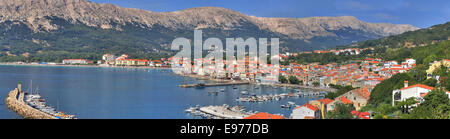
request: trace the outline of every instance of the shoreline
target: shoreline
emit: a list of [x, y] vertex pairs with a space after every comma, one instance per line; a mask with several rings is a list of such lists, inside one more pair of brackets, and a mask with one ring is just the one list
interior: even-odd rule
[[[337, 90], [333, 88], [316, 87], [312, 86], [307, 86], [296, 84], [284, 84], [280, 83], [272, 84], [262, 84], [254, 82], [242, 81], [235, 81], [238, 82], [248, 82], [249, 84], [256, 85], [274, 86], [279, 87], [287, 87], [296, 88], [309, 89], [319, 91], [336, 92]], [[188, 77], [197, 79], [202, 80], [207, 80], [212, 81], [218, 83], [230, 83], [234, 81], [235, 80], [217, 79], [211, 78], [207, 76], [204, 76], [192, 74], [188, 74], [186, 75], [177, 75], [179, 76]], [[181, 84], [180, 87], [182, 87]]]
[[[73, 67], [78, 68], [82, 67], [95, 68], [114, 68], [121, 69], [119, 68], [136, 69], [158, 69], [169, 70], [172, 68], [168, 67], [160, 67], [140, 66], [110, 66], [90, 65], [73, 65], [53, 64], [37, 64], [27, 63], [7, 62], [0, 62], [0, 66], [4, 65], [11, 66], [25, 66], [46, 67]], [[337, 92], [336, 91], [336, 89], [332, 88], [328, 88], [318, 87], [308, 86], [293, 84], [284, 84], [278, 83], [276, 84], [260, 84], [263, 85], [269, 86], [286, 87], [301, 88], [314, 90], [319, 91]], [[218, 83], [222, 83], [233, 82], [233, 80], [218, 79], [207, 77], [209, 76], [204, 76], [192, 74], [182, 75], [175, 74], [175, 75], [184, 77], [188, 77], [200, 80], [207, 80], [212, 81]], [[249, 84], [254, 84], [252, 85], [259, 84], [260, 83], [253, 82], [249, 82]]]
[[55, 64], [37, 64], [25, 63], [21, 64], [13, 62], [14, 63], [8, 62], [0, 62], [0, 67], [1, 65], [14, 66], [28, 66], [45, 67], [83, 67], [100, 68], [122, 68], [139, 69], [172, 69], [169, 67], [159, 67], [141, 66], [109, 66], [91, 65], [73, 65]]

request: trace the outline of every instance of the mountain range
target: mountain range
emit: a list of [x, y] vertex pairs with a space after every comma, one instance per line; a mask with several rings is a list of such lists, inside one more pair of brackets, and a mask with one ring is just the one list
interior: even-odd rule
[[282, 51], [306, 51], [331, 48], [342, 45], [385, 37], [419, 29], [411, 25], [397, 25], [386, 23], [368, 23], [351, 16], [331, 17], [285, 18], [272, 18], [249, 16], [239, 12], [224, 8], [216, 7], [201, 7], [169, 12], [154, 12], [138, 9], [120, 7], [110, 4], [101, 4], [83, 0], [0, 0], [0, 54], [25, 58], [30, 57], [40, 58], [45, 57], [50, 57], [54, 60], [59, 57], [93, 58], [103, 53], [112, 53], [116, 54], [127, 53], [133, 56], [145, 58], [157, 55], [170, 55], [174, 53], [170, 48], [171, 41], [178, 37], [193, 38], [193, 30], [202, 29], [205, 37], [231, 38], [244, 37], [267, 38], [276, 37], [280, 39]]

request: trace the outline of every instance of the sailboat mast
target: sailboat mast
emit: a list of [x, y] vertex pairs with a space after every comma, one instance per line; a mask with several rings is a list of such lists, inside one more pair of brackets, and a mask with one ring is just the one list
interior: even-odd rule
[[32, 91], [29, 93], [33, 94], [33, 85], [32, 87], [33, 83], [31, 79], [31, 87], [30, 91]]

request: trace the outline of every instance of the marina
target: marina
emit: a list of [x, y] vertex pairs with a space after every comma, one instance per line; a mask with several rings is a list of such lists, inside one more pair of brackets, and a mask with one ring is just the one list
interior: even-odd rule
[[47, 105], [45, 100], [44, 98], [43, 100], [39, 94], [29, 94], [25, 93], [25, 102], [30, 106], [38, 110], [48, 114], [54, 116], [58, 119], [76, 119], [74, 115], [66, 115], [65, 113]]
[[48, 106], [45, 104], [45, 100], [40, 97], [40, 95], [36, 94], [29, 94], [24, 91], [22, 91], [22, 84], [19, 82], [14, 90], [10, 91], [7, 98], [5, 100], [6, 103], [8, 108], [24, 118], [29, 119], [75, 119], [75, 115], [65, 115], [64, 112], [58, 111], [53, 108]]
[[207, 87], [222, 86], [239, 85], [251, 84], [249, 83], [251, 82], [239, 81], [234, 81], [236, 82], [231, 81], [230, 82], [214, 83], [202, 84], [204, 83], [194, 84], [186, 84], [180, 85], [180, 87], [185, 88], [203, 88]]
[[[289, 92], [291, 93], [274, 94], [258, 95], [253, 95], [255, 94], [245, 97], [247, 96], [242, 96], [236, 99], [236, 101], [243, 102], [256, 102], [275, 101], [279, 101], [282, 99], [284, 99], [290, 97], [295, 97], [314, 96], [320, 96], [322, 97], [327, 93], [323, 92], [309, 92], [305, 93], [299, 92], [295, 93]], [[248, 93], [249, 92], [245, 93], [248, 94]]]
[[192, 114], [192, 116], [196, 116], [208, 119], [242, 119], [251, 115], [257, 113], [257, 111], [246, 111], [244, 110], [246, 109], [241, 106], [237, 106], [231, 107], [225, 104], [221, 106], [209, 106], [201, 107], [198, 105], [195, 107], [191, 107], [185, 110], [188, 113]]

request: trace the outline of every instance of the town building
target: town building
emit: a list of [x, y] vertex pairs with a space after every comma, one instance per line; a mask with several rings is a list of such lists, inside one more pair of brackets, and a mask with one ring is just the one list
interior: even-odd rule
[[104, 64], [113, 65], [115, 64], [115, 61], [117, 57], [115, 55], [109, 54], [104, 54], [102, 57], [103, 62], [104, 60]]
[[319, 119], [321, 118], [321, 114], [320, 113], [319, 108], [316, 107], [308, 103], [307, 104], [294, 108], [292, 113], [291, 115], [291, 119]]
[[319, 109], [321, 113], [321, 117], [325, 117], [326, 112], [329, 111], [326, 109], [330, 108], [330, 105], [329, 105], [332, 101], [333, 103], [333, 100], [326, 98], [323, 99], [313, 100], [308, 103], [310, 104], [318, 108], [319, 108]]
[[89, 64], [89, 61], [85, 59], [64, 59], [62, 62], [62, 63], [67, 65], [78, 64]]
[[286, 117], [280, 115], [276, 115], [262, 112], [260, 112], [255, 114], [244, 118], [245, 119], [286, 119]]
[[432, 63], [430, 63], [430, 66], [428, 70], [426, 70], [427, 74], [427, 79], [433, 78], [432, 77], [433, 72], [434, 72], [442, 66], [449, 68], [450, 68], [450, 60], [448, 59], [444, 59], [440, 61], [436, 61]]
[[[429, 86], [421, 84], [418, 84], [410, 86], [408, 81], [404, 81], [404, 87], [400, 89], [394, 90], [393, 89], [392, 96], [392, 105], [395, 106], [395, 102], [398, 102], [403, 101], [410, 98], [416, 98], [416, 100], [420, 103], [421, 103], [425, 100], [423, 98], [431, 91], [435, 89], [434, 87]], [[446, 91], [446, 92], [450, 99], [450, 92]]]
[[147, 66], [149, 61], [149, 60], [133, 59], [119, 59], [115, 61], [115, 65], [118, 66]]

